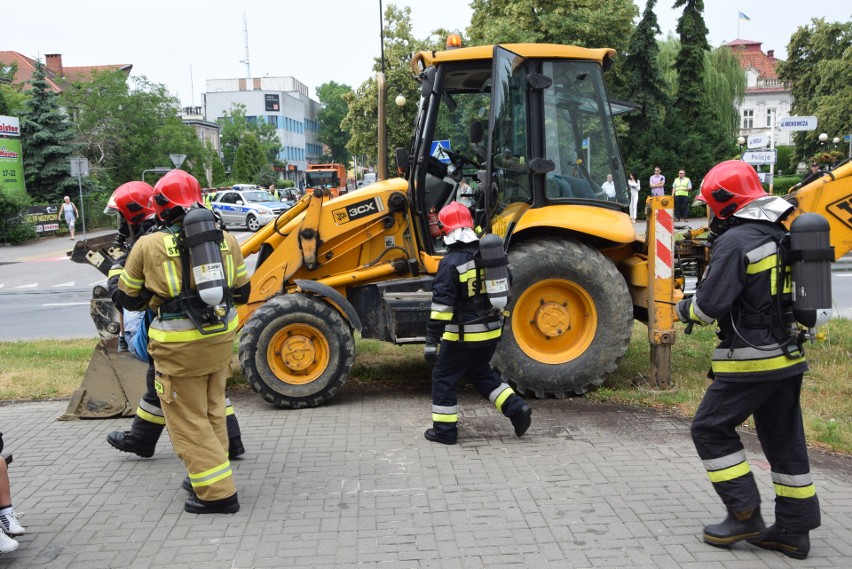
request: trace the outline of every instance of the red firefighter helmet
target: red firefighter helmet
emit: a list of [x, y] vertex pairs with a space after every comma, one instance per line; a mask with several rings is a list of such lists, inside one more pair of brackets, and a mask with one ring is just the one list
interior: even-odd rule
[[156, 213], [150, 203], [152, 196], [154, 192], [154, 188], [145, 182], [137, 181], [132, 181], [119, 186], [114, 192], [107, 207], [116, 209], [128, 223], [135, 225], [153, 217]]
[[441, 230], [445, 236], [455, 229], [464, 228], [473, 228], [473, 220], [469, 209], [459, 202], [454, 201], [449, 204], [440, 210], [438, 217], [441, 224]]
[[726, 219], [730, 217], [744, 206], [759, 198], [767, 196], [767, 194], [763, 189], [759, 178], [753, 167], [746, 163], [738, 160], [730, 160], [718, 164], [709, 171], [704, 178], [701, 185], [701, 201], [706, 202], [718, 219]]
[[173, 216], [171, 210], [178, 207], [183, 208], [188, 208], [197, 203], [203, 204], [200, 184], [194, 177], [182, 170], [171, 170], [160, 179], [154, 187], [152, 205], [159, 218], [166, 221]]

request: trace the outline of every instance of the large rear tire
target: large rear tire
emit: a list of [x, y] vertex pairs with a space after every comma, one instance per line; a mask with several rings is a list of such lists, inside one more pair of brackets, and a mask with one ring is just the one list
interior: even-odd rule
[[614, 371], [627, 349], [633, 328], [632, 301], [625, 281], [612, 262], [596, 250], [579, 242], [565, 238], [551, 237], [531, 239], [521, 243], [509, 252], [513, 280], [510, 314], [494, 359], [494, 366], [522, 393], [539, 397], [564, 397], [571, 393], [580, 394], [601, 383], [607, 373]]
[[244, 375], [253, 389], [265, 399], [280, 408], [297, 408], [317, 406], [333, 396], [347, 379], [354, 360], [354, 341], [351, 328], [336, 309], [319, 298], [301, 294], [286, 294], [271, 298], [254, 312], [243, 329], [239, 345], [240, 361]]

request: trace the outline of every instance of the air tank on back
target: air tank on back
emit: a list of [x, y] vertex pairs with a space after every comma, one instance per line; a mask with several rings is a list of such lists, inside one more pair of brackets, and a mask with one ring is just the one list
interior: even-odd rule
[[830, 263], [834, 260], [834, 251], [830, 244], [830, 225], [823, 216], [815, 213], [804, 213], [793, 220], [790, 229], [790, 255], [792, 263], [792, 280], [793, 310], [794, 316], [799, 323], [811, 329], [824, 325], [832, 316], [832, 300]]

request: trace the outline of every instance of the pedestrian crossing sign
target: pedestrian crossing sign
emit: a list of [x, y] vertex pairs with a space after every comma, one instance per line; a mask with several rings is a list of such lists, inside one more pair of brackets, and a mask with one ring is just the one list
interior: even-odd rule
[[443, 163], [449, 163], [451, 158], [445, 153], [441, 152], [441, 149], [445, 149], [450, 150], [450, 140], [436, 140], [431, 143], [430, 155], [438, 160]]

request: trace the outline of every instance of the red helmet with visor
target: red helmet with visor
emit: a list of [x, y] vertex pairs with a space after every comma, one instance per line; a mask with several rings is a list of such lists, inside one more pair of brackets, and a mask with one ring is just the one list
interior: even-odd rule
[[705, 201], [718, 219], [728, 219], [743, 207], [759, 198], [768, 196], [762, 187], [759, 177], [752, 166], [739, 160], [729, 160], [716, 165], [705, 176], [701, 185], [701, 201]]
[[182, 170], [171, 170], [160, 179], [154, 187], [152, 203], [154, 209], [161, 220], [167, 221], [175, 215], [171, 212], [175, 208], [188, 208], [196, 204], [203, 204], [200, 184], [194, 177]]
[[473, 220], [469, 209], [461, 203], [454, 201], [441, 209], [438, 216], [443, 234], [446, 235], [455, 229], [464, 228], [473, 228]]
[[145, 182], [137, 181], [132, 181], [119, 186], [114, 192], [107, 207], [114, 207], [128, 223], [135, 225], [153, 217], [156, 213], [153, 208], [150, 202], [154, 192], [154, 188]]

